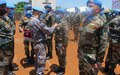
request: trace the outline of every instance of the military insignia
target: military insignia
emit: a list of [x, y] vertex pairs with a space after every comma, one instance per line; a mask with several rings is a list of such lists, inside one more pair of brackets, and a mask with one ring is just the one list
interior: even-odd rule
[[95, 23], [94, 25], [92, 22], [89, 26], [88, 24], [88, 28], [92, 29], [96, 29]]

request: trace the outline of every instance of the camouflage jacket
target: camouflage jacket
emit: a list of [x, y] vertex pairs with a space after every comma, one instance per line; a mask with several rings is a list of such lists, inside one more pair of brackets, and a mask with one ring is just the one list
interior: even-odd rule
[[12, 29], [13, 29], [13, 33], [15, 36], [16, 29], [16, 25], [14, 15], [8, 14], [8, 16], [10, 20], [11, 21], [12, 21], [14, 25]]
[[30, 20], [29, 18], [28, 20], [28, 18], [24, 16], [21, 20], [20, 25], [19, 23], [19, 27], [23, 28], [23, 30], [29, 30], [29, 27], [27, 25]]
[[81, 14], [75, 14], [73, 19], [74, 23], [75, 28], [76, 27], [79, 27], [81, 20]]
[[62, 18], [59, 24], [59, 27], [55, 29], [55, 40], [58, 41], [62, 41], [64, 45], [67, 45], [68, 43], [68, 39], [69, 35], [68, 37], [69, 31], [69, 29], [67, 21], [63, 18], [63, 20]]
[[49, 27], [52, 27], [52, 25], [54, 22], [54, 16], [52, 12], [51, 12], [44, 14], [44, 15], [43, 19], [45, 24]]
[[0, 42], [0, 46], [1, 45], [8, 42], [13, 41], [13, 33], [14, 25], [12, 21], [10, 20], [8, 16], [4, 16], [4, 19], [2, 16], [0, 19], [0, 38], [7, 39], [4, 41], [0, 40], [1, 41], [3, 42]]
[[120, 16], [115, 18], [111, 21], [110, 20], [109, 27], [109, 40], [110, 44], [120, 44]]
[[98, 14], [99, 15], [97, 15], [93, 17], [88, 17], [83, 21], [83, 25], [80, 29], [80, 34], [79, 47], [79, 49], [80, 47], [79, 52], [83, 52], [82, 54], [86, 59], [89, 58], [96, 62], [102, 62], [104, 57], [105, 51], [107, 47], [108, 39], [108, 29], [104, 23], [106, 22], [106, 18], [105, 17]]

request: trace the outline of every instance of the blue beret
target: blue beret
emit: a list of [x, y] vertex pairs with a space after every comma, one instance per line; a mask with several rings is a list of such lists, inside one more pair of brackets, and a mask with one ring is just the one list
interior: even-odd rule
[[15, 5], [12, 3], [7, 3], [6, 7], [8, 8], [12, 8], [10, 9], [15, 8]]
[[33, 7], [33, 10], [35, 10], [43, 13], [44, 12], [43, 9], [42, 9], [38, 7]]
[[24, 10], [32, 10], [32, 5], [31, 4], [27, 4], [24, 6]]
[[25, 16], [29, 18], [32, 17], [32, 11], [27, 11], [25, 15]]
[[6, 4], [6, 0], [0, 0], [0, 5], [5, 4]]
[[49, 5], [45, 5], [44, 7], [45, 9], [48, 8], [53, 8]]
[[87, 6], [89, 3], [93, 3], [97, 5], [101, 8], [102, 8], [102, 3], [98, 0], [88, 0], [87, 2]]
[[54, 12], [64, 14], [65, 13], [65, 9], [59, 8], [61, 9], [58, 9]]

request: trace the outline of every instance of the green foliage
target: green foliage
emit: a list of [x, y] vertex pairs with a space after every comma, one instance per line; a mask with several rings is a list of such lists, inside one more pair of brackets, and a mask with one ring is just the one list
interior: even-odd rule
[[20, 2], [15, 5], [16, 6], [15, 11], [15, 13], [20, 13], [24, 11], [24, 5], [27, 3], [23, 2]]

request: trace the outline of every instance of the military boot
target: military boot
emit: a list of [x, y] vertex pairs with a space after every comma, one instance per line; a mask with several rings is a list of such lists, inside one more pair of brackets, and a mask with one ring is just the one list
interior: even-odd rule
[[57, 72], [57, 75], [64, 75], [65, 71], [65, 68], [60, 67]]
[[47, 60], [52, 59], [52, 52], [48, 52], [47, 56], [46, 57]]

